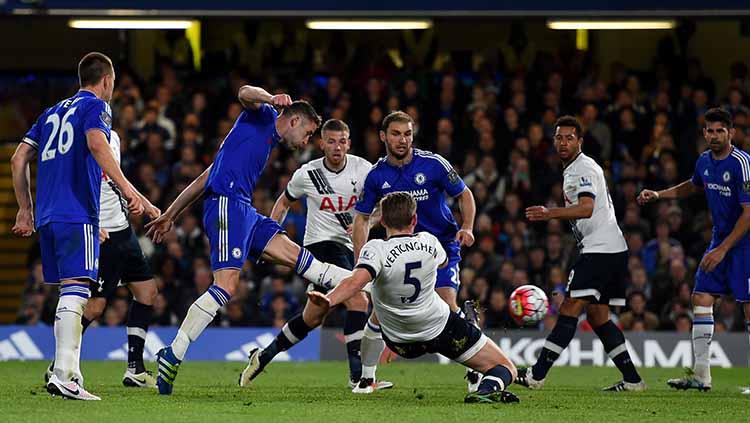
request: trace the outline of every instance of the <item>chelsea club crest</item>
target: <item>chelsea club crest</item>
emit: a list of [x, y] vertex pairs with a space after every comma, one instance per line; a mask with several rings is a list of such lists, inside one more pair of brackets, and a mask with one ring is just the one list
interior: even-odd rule
[[421, 185], [425, 183], [426, 179], [425, 175], [422, 173], [420, 172], [415, 175], [414, 180], [416, 184]]

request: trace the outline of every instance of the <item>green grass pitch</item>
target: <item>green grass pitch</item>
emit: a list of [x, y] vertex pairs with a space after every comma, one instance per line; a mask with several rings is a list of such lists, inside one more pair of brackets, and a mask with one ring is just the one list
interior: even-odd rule
[[140, 423], [163, 422], [218, 422], [229, 423], [237, 421], [273, 422], [370, 422], [385, 423], [405, 421], [452, 422], [486, 422], [493, 421], [538, 422], [693, 421], [749, 421], [750, 396], [742, 395], [739, 387], [750, 385], [750, 369], [713, 369], [714, 389], [708, 393], [673, 391], [666, 388], [665, 379], [681, 375], [680, 369], [647, 369], [641, 370], [650, 389], [641, 393], [603, 393], [600, 388], [616, 381], [619, 375], [615, 368], [553, 368], [542, 391], [530, 391], [516, 385], [509, 388], [521, 398], [521, 404], [463, 404], [465, 389], [463, 368], [457, 365], [429, 364], [399, 361], [381, 366], [377, 375], [396, 384], [394, 389], [365, 396], [354, 396], [346, 387], [346, 362], [294, 363], [272, 363], [251, 388], [241, 389], [236, 385], [243, 363], [185, 362], [180, 370], [172, 397], [161, 397], [153, 390], [126, 388], [120, 384], [125, 364], [118, 362], [86, 362], [81, 366], [86, 378], [86, 387], [104, 399], [99, 402], [78, 402], [49, 397], [41, 383], [46, 362], [2, 362], [0, 368], [3, 383], [0, 388], [0, 420], [8, 422], [119, 422]]

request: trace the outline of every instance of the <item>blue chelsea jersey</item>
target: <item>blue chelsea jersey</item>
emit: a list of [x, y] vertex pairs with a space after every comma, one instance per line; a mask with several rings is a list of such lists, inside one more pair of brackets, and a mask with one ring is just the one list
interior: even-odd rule
[[371, 214], [380, 199], [389, 193], [403, 191], [411, 193], [417, 202], [417, 225], [414, 232], [426, 231], [436, 236], [443, 245], [455, 241], [458, 226], [446, 201], [445, 193], [454, 198], [466, 190], [466, 185], [447, 160], [437, 154], [413, 148], [413, 156], [411, 161], [402, 167], [392, 166], [384, 157], [378, 161], [366, 177], [363, 190], [355, 207], [356, 211], [365, 214]]
[[28, 131], [22, 141], [38, 150], [37, 158], [38, 166], [37, 175], [35, 223], [37, 228], [51, 222], [78, 223], [88, 223], [98, 225], [101, 180], [102, 170], [88, 148], [86, 133], [90, 130], [101, 130], [109, 141], [112, 121], [111, 110], [108, 104], [90, 92], [81, 90], [75, 95], [56, 104], [45, 111]]
[[[713, 222], [713, 235], [712, 244], [717, 246], [733, 229], [742, 212], [742, 204], [750, 204], [750, 155], [742, 150], [732, 147], [732, 151], [729, 156], [722, 160], [713, 159], [710, 150], [701, 154], [697, 161], [691, 183], [704, 189]], [[746, 234], [735, 246], [750, 247], [750, 234]]]
[[278, 115], [275, 109], [267, 104], [262, 104], [257, 110], [245, 109], [238, 117], [233, 127], [224, 140], [215, 159], [206, 184], [206, 192], [216, 194], [223, 195], [238, 201], [251, 205], [252, 197], [257, 181], [265, 166], [271, 151], [280, 139], [275, 127]]

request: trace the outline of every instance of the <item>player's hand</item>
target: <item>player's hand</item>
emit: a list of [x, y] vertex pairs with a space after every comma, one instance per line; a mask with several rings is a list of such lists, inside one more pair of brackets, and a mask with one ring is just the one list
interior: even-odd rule
[[127, 189], [123, 189], [123, 194], [126, 199], [129, 212], [134, 215], [139, 215], [143, 214], [145, 208], [143, 198], [134, 188], [130, 187]]
[[347, 235], [351, 237], [353, 233], [353, 224], [351, 224], [346, 227], [346, 231]]
[[705, 254], [703, 258], [700, 263], [700, 268], [706, 272], [712, 272], [721, 262], [725, 258], [726, 252], [722, 247], [716, 247]]
[[151, 220], [156, 219], [160, 217], [162, 213], [160, 209], [152, 204], [151, 202], [146, 199], [144, 199], [145, 213]]
[[292, 104], [292, 100], [290, 96], [286, 94], [279, 94], [271, 97], [270, 104], [276, 107], [287, 107], [291, 105]]
[[174, 221], [171, 217], [166, 214], [162, 214], [162, 215], [148, 223], [145, 227], [147, 229], [146, 236], [152, 239], [152, 241], [156, 243], [160, 243], [163, 239], [165, 234], [166, 234], [173, 228]]
[[456, 239], [459, 243], [461, 247], [465, 246], [470, 247], [474, 244], [475, 238], [471, 230], [467, 229], [460, 229], [456, 235]]
[[645, 189], [637, 196], [637, 201], [639, 205], [644, 205], [651, 202], [659, 199], [659, 195], [658, 192], [650, 190]]
[[12, 233], [18, 236], [27, 237], [32, 235], [34, 231], [34, 221], [33, 212], [30, 210], [20, 209], [17, 214], [15, 223], [11, 230], [12, 230]]
[[109, 233], [104, 229], [100, 228], [99, 231], [99, 238], [100, 244], [105, 242], [108, 238], [109, 240]]
[[308, 300], [316, 307], [321, 308], [327, 312], [331, 305], [330, 300], [327, 296], [317, 291], [311, 291], [307, 293]]
[[544, 206], [533, 206], [529, 207], [525, 210], [526, 218], [531, 221], [546, 221], [550, 219], [550, 212], [548, 208]]

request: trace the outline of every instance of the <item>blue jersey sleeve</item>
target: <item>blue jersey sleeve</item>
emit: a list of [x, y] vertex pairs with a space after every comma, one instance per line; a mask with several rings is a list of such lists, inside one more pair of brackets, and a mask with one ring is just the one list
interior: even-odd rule
[[466, 188], [466, 186], [462, 179], [448, 161], [436, 153], [435, 155], [442, 166], [438, 166], [439, 178], [440, 184], [445, 192], [451, 197], [455, 197], [462, 193]]
[[278, 115], [278, 114], [275, 108], [269, 104], [263, 103], [257, 109], [249, 108], [245, 108], [245, 112], [247, 117], [259, 123], [267, 124], [274, 122]]
[[47, 113], [40, 115], [40, 117], [32, 126], [27, 132], [21, 141], [29, 145], [38, 150], [41, 136], [41, 131], [43, 127], [43, 123], [41, 123], [41, 118]]
[[739, 204], [750, 204], [750, 161], [745, 159], [739, 161], [734, 173], [735, 190]]
[[380, 198], [380, 194], [377, 187], [374, 174], [375, 172], [371, 171], [367, 176], [365, 180], [364, 185], [359, 198], [355, 206], [355, 210], [360, 213], [369, 215], [371, 214]]
[[703, 181], [701, 174], [700, 157], [696, 162], [695, 169], [691, 180], [694, 186], [702, 187], [704, 186]]
[[102, 131], [106, 136], [109, 141], [112, 123], [112, 115], [110, 107], [106, 102], [97, 99], [91, 103], [93, 103], [82, 117], [84, 134], [85, 133], [92, 129], [97, 129]]

